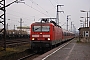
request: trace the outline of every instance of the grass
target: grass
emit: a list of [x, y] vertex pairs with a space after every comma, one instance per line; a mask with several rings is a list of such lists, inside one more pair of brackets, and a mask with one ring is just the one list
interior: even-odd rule
[[79, 43], [83, 43], [82, 42], [79, 38], [75, 39], [78, 41], [75, 42]]
[[2, 47], [0, 47], [0, 51], [1, 51], [5, 48]]
[[[6, 48], [6, 51], [0, 51], [0, 58], [4, 56], [7, 56], [12, 54], [17, 53], [24, 51], [29, 48], [30, 48], [30, 44], [26, 44], [22, 46], [19, 46], [11, 48], [7, 47], [9, 48]], [[2, 46], [1, 48], [0, 46], [0, 50], [3, 50]]]
[[82, 41], [81, 40], [77, 40], [77, 43], [81, 43]]

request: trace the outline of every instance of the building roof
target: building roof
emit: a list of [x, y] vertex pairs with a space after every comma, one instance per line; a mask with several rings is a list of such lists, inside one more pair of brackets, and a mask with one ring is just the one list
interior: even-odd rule
[[89, 29], [89, 27], [81, 27], [77, 30], [85, 29]]

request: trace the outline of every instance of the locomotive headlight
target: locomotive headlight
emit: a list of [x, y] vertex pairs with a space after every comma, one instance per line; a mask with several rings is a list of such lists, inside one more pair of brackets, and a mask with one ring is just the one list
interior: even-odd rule
[[31, 39], [34, 40], [34, 38]]
[[50, 38], [47, 39], [50, 40]]

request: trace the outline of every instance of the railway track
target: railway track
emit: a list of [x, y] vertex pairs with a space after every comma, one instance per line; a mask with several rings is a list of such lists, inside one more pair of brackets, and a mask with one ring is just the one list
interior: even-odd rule
[[[34, 52], [32, 50], [28, 50], [23, 53], [23, 52], [19, 54], [16, 54], [17, 56], [16, 60], [33, 60], [35, 58], [49, 51], [49, 50], [45, 51], [41, 53], [40, 52], [38, 53], [34, 51]], [[8, 46], [14, 46], [17, 45], [17, 43], [21, 43], [21, 42], [24, 43], [24, 42], [27, 42], [28, 43], [31, 42], [28, 39], [25, 40], [25, 39], [18, 39], [18, 40], [14, 40], [14, 41], [12, 40], [12, 41], [9, 41], [8, 40], [6, 41]], [[54, 48], [51, 49], [50, 51], [53, 50]], [[20, 55], [24, 55], [20, 57]], [[60, 44], [60, 45], [63, 45], [63, 44]], [[11, 45], [8, 44], [11, 44]], [[64, 43], [64, 44], [66, 44]], [[28, 53], [28, 54], [27, 54]], [[12, 60], [12, 59], [11, 59]]]
[[[28, 39], [15, 39], [11, 40], [6, 40], [6, 47], [17, 46], [18, 45], [30, 43], [30, 40]], [[0, 46], [3, 47], [4, 43], [4, 41], [2, 39], [0, 42]]]
[[30, 54], [26, 56], [20, 58], [17, 60], [23, 60], [27, 58], [31, 57], [37, 54], [38, 53], [34, 53]]
[[48, 51], [44, 52], [43, 51], [41, 52], [37, 52], [31, 51], [33, 52], [29, 54], [18, 59], [16, 60], [32, 60], [37, 57], [47, 52]]
[[49, 51], [54, 50], [59, 46], [62, 46], [60, 47], [61, 49], [63, 45], [63, 47], [67, 45], [67, 42], [68, 44], [71, 40], [64, 42], [56, 47], [53, 48], [44, 52], [40, 54], [41, 53], [33, 53], [23, 57], [18, 59], [19, 60], [32, 60], [37, 57]]

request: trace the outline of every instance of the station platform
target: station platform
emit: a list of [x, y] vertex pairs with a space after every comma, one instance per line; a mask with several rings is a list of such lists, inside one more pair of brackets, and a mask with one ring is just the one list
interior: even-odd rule
[[32, 60], [90, 60], [90, 43], [81, 43], [83, 42], [77, 43], [77, 41], [78, 40], [74, 39], [72, 40], [65, 45], [64, 44], [46, 53]]

